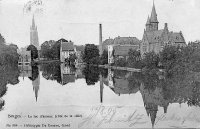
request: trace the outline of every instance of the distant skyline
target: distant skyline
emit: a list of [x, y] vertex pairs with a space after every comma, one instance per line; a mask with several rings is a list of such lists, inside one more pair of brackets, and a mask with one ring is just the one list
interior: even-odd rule
[[[44, 42], [50, 40], [58, 40], [62, 38], [73, 41], [75, 44], [80, 45], [88, 43], [99, 44], [99, 35], [98, 24], [102, 22], [103, 32], [103, 40], [109, 38], [114, 38], [118, 36], [125, 37], [136, 37], [141, 40], [144, 31], [147, 18], [151, 11], [153, 3], [153, 0], [37, 0], [42, 2], [42, 4], [31, 8], [26, 6], [28, 1], [35, 1], [33, 0], [0, 0], [0, 32], [4, 37], [7, 43], [13, 43], [21, 47], [26, 46], [30, 44], [30, 29], [33, 13], [35, 17], [35, 22], [38, 29], [39, 42], [40, 46]], [[176, 32], [182, 31], [185, 38], [186, 42], [191, 41], [200, 40], [200, 26], [200, 0], [154, 0], [159, 22], [159, 29], [164, 29], [164, 23], [168, 23], [169, 30]]]

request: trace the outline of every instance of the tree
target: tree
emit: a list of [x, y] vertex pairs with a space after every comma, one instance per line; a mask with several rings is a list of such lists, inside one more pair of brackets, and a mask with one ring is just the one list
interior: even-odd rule
[[87, 63], [88, 64], [98, 64], [99, 62], [99, 50], [97, 46], [93, 44], [86, 44], [83, 55], [83, 62]]
[[115, 66], [124, 67], [126, 67], [127, 63], [125, 58], [119, 58], [115, 60]]
[[163, 67], [168, 74], [169, 74], [173, 73], [177, 71], [182, 71], [183, 69], [181, 68], [184, 68], [183, 60], [187, 59], [184, 57], [185, 59], [182, 58], [182, 54], [183, 54], [182, 48], [174, 46], [167, 46], [163, 49], [164, 50], [160, 52], [160, 62]]
[[74, 53], [75, 54], [70, 54], [69, 59], [69, 61], [70, 65], [74, 65], [77, 58], [76, 54]]
[[51, 49], [56, 42], [53, 40], [49, 40], [51, 41], [45, 41], [41, 46], [41, 57], [49, 59], [53, 59], [54, 55], [53, 54], [52, 49]]
[[62, 38], [63, 39], [60, 39], [57, 41], [56, 42], [52, 47], [51, 50], [52, 56], [53, 54], [53, 59], [60, 59], [60, 52], [61, 42], [69, 42], [67, 40]]
[[0, 64], [2, 65], [6, 64], [13, 65], [17, 64], [19, 57], [18, 55], [16, 46], [14, 47], [13, 45], [9, 45], [1, 44], [0, 47]]
[[128, 56], [128, 61], [127, 62], [129, 67], [140, 68], [142, 67], [141, 58], [141, 56], [140, 51], [135, 50], [131, 49], [130, 49], [128, 53], [129, 57]]
[[145, 56], [143, 60], [142, 61], [142, 62], [144, 66], [147, 70], [157, 69], [159, 64], [159, 55], [154, 52], [148, 52], [150, 53], [145, 53]]
[[33, 45], [29, 45], [27, 48], [27, 51], [31, 51], [31, 59], [33, 60], [37, 58], [38, 58], [38, 52], [37, 48]]
[[4, 38], [0, 33], [0, 44], [5, 44], [5, 39]]

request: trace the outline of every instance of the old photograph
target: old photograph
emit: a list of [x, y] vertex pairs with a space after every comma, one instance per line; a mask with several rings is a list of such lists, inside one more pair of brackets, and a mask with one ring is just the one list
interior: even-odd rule
[[200, 128], [200, 0], [0, 0], [0, 129], [63, 129], [92, 128], [96, 129], [137, 128]]

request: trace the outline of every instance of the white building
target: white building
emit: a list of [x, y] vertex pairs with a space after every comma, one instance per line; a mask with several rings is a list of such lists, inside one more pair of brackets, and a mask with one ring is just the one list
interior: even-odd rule
[[62, 42], [61, 40], [60, 53], [60, 60], [61, 62], [65, 62], [67, 58], [68, 60], [71, 54], [75, 54], [76, 50], [74, 46], [74, 43], [70, 41], [71, 42]]

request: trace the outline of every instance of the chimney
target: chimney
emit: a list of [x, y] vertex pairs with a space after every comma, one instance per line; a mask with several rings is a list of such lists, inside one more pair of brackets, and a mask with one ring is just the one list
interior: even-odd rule
[[102, 48], [102, 24], [99, 24], [99, 55], [101, 56], [103, 52], [101, 51], [103, 51]]
[[169, 24], [165, 23], [164, 30], [167, 30], [168, 32], [168, 25]]

